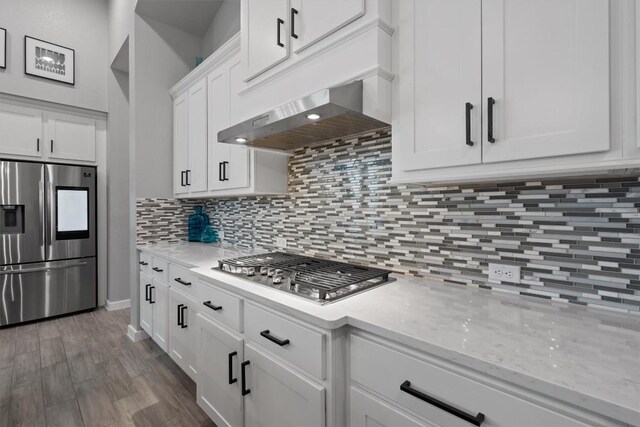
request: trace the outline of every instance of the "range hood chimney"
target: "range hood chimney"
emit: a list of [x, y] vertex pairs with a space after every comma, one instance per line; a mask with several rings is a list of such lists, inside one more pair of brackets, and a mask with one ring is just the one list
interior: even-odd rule
[[363, 114], [363, 84], [361, 80], [341, 86], [322, 90], [300, 99], [288, 103], [219, 132], [218, 142], [283, 151], [289, 151], [318, 142], [339, 138], [388, 126], [388, 124]]

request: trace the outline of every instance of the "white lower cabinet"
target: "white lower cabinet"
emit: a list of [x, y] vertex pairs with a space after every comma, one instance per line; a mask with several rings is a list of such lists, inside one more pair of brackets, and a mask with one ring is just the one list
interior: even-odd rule
[[169, 286], [161, 281], [141, 271], [139, 284], [140, 294], [140, 324], [142, 328], [163, 350], [167, 351], [168, 345], [168, 296]]
[[419, 421], [400, 410], [352, 386], [350, 392], [350, 399], [349, 422], [350, 427], [412, 427], [433, 426], [434, 424], [427, 423], [423, 421]]
[[169, 352], [170, 357], [195, 381], [198, 374], [194, 344], [198, 332], [197, 319], [197, 304], [195, 300], [172, 286], [169, 290], [169, 327], [170, 331]]
[[243, 360], [243, 339], [238, 335], [228, 330], [206, 315], [198, 313], [198, 332], [199, 345], [197, 350], [199, 371], [197, 390], [197, 400], [199, 405], [212, 420], [219, 426], [238, 427], [243, 425], [243, 398], [241, 392], [240, 365]]
[[[356, 335], [350, 335], [350, 376], [352, 385], [370, 390], [390, 402], [374, 409], [370, 400], [358, 410], [388, 416], [385, 420], [416, 414], [430, 424], [446, 426], [468, 426], [472, 424], [486, 426], [517, 426], [521, 427], [554, 426], [586, 426], [591, 424], [542, 406], [537, 402], [526, 400], [518, 395], [527, 395], [523, 389], [520, 393], [508, 393], [485, 384], [489, 379], [469, 377], [430, 363], [401, 350], [400, 346]], [[389, 414], [389, 408], [397, 408], [400, 414]], [[358, 418], [362, 422], [362, 417]]]
[[153, 307], [149, 299], [149, 290], [152, 285], [152, 277], [148, 274], [141, 272], [140, 277], [140, 324], [142, 328], [149, 336], [153, 336]]
[[242, 393], [246, 393], [244, 401], [245, 427], [272, 427], [276, 426], [315, 427], [325, 426], [325, 388], [311, 381], [251, 344], [246, 344], [245, 349], [245, 372], [246, 389]]

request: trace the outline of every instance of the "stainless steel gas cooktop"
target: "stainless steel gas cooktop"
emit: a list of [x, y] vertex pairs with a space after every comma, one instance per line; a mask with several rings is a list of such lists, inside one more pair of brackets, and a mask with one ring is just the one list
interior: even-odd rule
[[278, 252], [274, 252], [219, 261], [218, 269], [227, 273], [243, 277], [248, 280], [276, 289], [313, 300], [322, 305], [395, 280], [389, 277], [391, 271], [359, 266], [350, 264]]

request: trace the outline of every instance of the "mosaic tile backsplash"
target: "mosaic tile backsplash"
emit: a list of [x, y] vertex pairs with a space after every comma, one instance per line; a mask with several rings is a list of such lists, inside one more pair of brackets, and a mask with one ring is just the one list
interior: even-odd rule
[[[640, 314], [640, 177], [618, 176], [430, 188], [387, 185], [391, 175], [391, 148], [389, 129], [350, 140], [338, 140], [296, 151], [289, 163], [289, 196], [206, 200], [142, 199], [138, 201], [138, 239], [145, 242], [180, 241], [186, 238], [187, 218], [196, 204], [205, 204], [215, 228], [224, 232], [224, 240], [241, 246], [273, 248], [275, 237], [286, 237], [288, 251], [382, 267], [417, 276], [435, 276], [450, 284], [469, 285], [585, 305], [592, 305]], [[522, 266], [521, 284], [488, 283], [488, 262], [497, 262]]]

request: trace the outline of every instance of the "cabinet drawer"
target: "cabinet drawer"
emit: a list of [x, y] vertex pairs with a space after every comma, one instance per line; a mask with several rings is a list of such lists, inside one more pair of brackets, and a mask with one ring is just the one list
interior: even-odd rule
[[[436, 366], [362, 337], [352, 335], [350, 339], [350, 371], [352, 380], [378, 393], [402, 407], [410, 410], [437, 424], [451, 426], [470, 426], [468, 422], [411, 393], [413, 391], [437, 400], [474, 417], [481, 412], [486, 417], [483, 426], [539, 426], [543, 425], [556, 426], [587, 426], [578, 421], [460, 375]], [[400, 389], [404, 383], [406, 392]]]
[[141, 271], [147, 274], [151, 274], [152, 261], [152, 257], [148, 254], [144, 252], [140, 252], [139, 260], [139, 264], [140, 270]]
[[184, 293], [190, 296], [195, 298], [196, 294], [195, 287], [197, 281], [195, 277], [190, 271], [185, 268], [172, 264], [169, 267], [169, 285], [178, 289]]
[[151, 267], [151, 272], [152, 276], [159, 280], [165, 282], [163, 283], [168, 283], [168, 263], [165, 261], [156, 258], [152, 258]]
[[243, 304], [242, 299], [219, 289], [213, 285], [199, 280], [198, 285], [198, 291], [199, 311], [218, 321], [236, 331], [242, 332], [242, 310]]
[[264, 310], [248, 302], [245, 306], [245, 334], [247, 338], [320, 379], [325, 379], [325, 334], [314, 331], [294, 322]]

